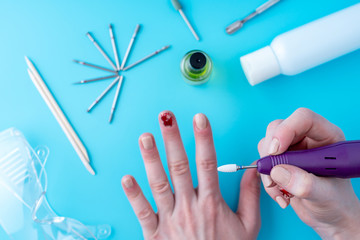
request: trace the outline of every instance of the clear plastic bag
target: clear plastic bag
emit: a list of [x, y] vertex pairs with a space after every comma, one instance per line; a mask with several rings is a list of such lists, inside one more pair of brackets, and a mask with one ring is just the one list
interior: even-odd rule
[[43, 146], [38, 147], [34, 151], [19, 130], [11, 128], [0, 133], [0, 224], [10, 239], [18, 240], [36, 240], [40, 239], [59, 240], [106, 239], [111, 235], [111, 228], [109, 225], [87, 226], [74, 219], [58, 216], [51, 208], [46, 198], [47, 180], [46, 172], [44, 168], [46, 163], [49, 152], [48, 148]]

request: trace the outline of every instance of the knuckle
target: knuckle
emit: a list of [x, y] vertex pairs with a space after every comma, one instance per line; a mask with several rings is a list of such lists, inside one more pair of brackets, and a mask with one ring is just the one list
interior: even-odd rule
[[178, 200], [180, 201], [179, 205], [178, 212], [177, 212], [180, 217], [181, 215], [181, 219], [185, 219], [186, 220], [191, 219], [193, 218], [194, 210], [194, 205], [192, 200], [183, 198], [184, 199]]
[[271, 131], [277, 127], [279, 126], [282, 121], [283, 120], [278, 119], [276, 120], [275, 120], [269, 123], [267, 127], [267, 131]]
[[151, 163], [155, 162], [160, 161], [160, 158], [157, 152], [152, 152], [154, 153], [149, 153], [144, 155], [144, 162]]
[[171, 174], [172, 173], [177, 176], [183, 175], [189, 171], [189, 165], [187, 159], [183, 159], [172, 163], [169, 166]]
[[128, 194], [128, 198], [131, 200], [133, 200], [139, 197], [141, 193], [141, 191], [139, 190], [137, 191], [135, 191]]
[[151, 189], [156, 193], [160, 194], [164, 193], [170, 189], [170, 186], [168, 181], [161, 181], [163, 182], [159, 182], [150, 184]]
[[[281, 135], [281, 133], [294, 133], [295, 135], [295, 130], [293, 126], [292, 125], [293, 119], [295, 114], [293, 114], [279, 125], [276, 131], [276, 134], [274, 135]], [[306, 121], [306, 119], [302, 117], [300, 118], [304, 121]]]
[[311, 110], [307, 108], [301, 107], [302, 108], [298, 108], [295, 112], [297, 114], [299, 114], [305, 116], [307, 118], [312, 117], [314, 114], [315, 113]]
[[149, 219], [150, 219], [151, 213], [152, 215], [152, 209], [151, 211], [150, 207], [147, 207], [143, 209], [136, 214], [138, 219], [141, 221], [145, 221]]
[[219, 200], [213, 197], [206, 197], [202, 202], [202, 206], [201, 206], [204, 211], [202, 212], [206, 213], [206, 219], [216, 219], [217, 215], [217, 211], [219, 208], [218, 203], [219, 205]]
[[206, 196], [203, 200], [202, 198], [202, 207], [205, 208], [215, 208], [217, 206], [218, 202], [218, 200], [214, 197], [210, 196]]
[[197, 221], [195, 216], [191, 213], [187, 214], [186, 218], [183, 219], [182, 224], [183, 228], [187, 228], [191, 233], [196, 233], [198, 229], [197, 226]]
[[149, 239], [154, 240], [160, 240], [161, 238], [161, 236], [158, 228], [156, 231]]
[[345, 140], [345, 136], [344, 133], [338, 126], [334, 125], [336, 134], [336, 140], [334, 142], [340, 141], [344, 141]]
[[202, 170], [207, 171], [213, 171], [217, 169], [217, 163], [216, 158], [204, 158], [206, 159], [201, 159], [199, 162], [199, 164]]
[[310, 174], [305, 174], [299, 182], [298, 188], [297, 191], [297, 196], [301, 198], [306, 198], [310, 197], [314, 187], [314, 182]]
[[247, 227], [249, 235], [250, 235], [249, 239], [256, 239], [261, 227], [261, 220], [259, 220], [253, 223], [252, 224], [252, 225]]
[[179, 138], [180, 138], [180, 134], [178, 130], [175, 128], [169, 128], [166, 133], [167, 137], [170, 139], [175, 140]]
[[259, 152], [261, 150], [265, 140], [265, 138], [262, 138], [259, 142], [257, 147], [258, 149]]

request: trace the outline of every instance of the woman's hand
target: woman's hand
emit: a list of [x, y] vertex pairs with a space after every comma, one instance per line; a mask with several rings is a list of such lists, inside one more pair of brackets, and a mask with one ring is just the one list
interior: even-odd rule
[[133, 177], [128, 175], [123, 177], [122, 182], [124, 190], [141, 225], [145, 239], [202, 239], [206, 240], [215, 239], [256, 239], [260, 226], [259, 198], [260, 192], [260, 180], [255, 171], [245, 171], [240, 187], [241, 191], [237, 213], [235, 213], [228, 207], [221, 195], [219, 187], [217, 171], [217, 163], [211, 128], [208, 119], [202, 114], [197, 114], [193, 121], [196, 145], [196, 158], [198, 181], [198, 187], [194, 189], [190, 172], [188, 160], [183, 145], [176, 120], [172, 113], [167, 111], [160, 114], [159, 119], [161, 131], [164, 139], [168, 165], [174, 192], [172, 190], [158, 153], [153, 136], [148, 133], [141, 135], [139, 141], [140, 148], [144, 162], [150, 187], [159, 212], [155, 213]]
[[[267, 192], [283, 209], [290, 203], [300, 219], [311, 227], [324, 239], [360, 239], [360, 204], [358, 199], [353, 190], [351, 183], [349, 179], [330, 178], [318, 177], [294, 166], [286, 165], [278, 165], [272, 169], [270, 176], [262, 175], [261, 178]], [[308, 109], [300, 108], [293, 113], [290, 117], [285, 120], [277, 120], [270, 123], [267, 129], [266, 137], [261, 140], [258, 146], [261, 157], [280, 154], [288, 150], [308, 149], [331, 144], [345, 140], [343, 132], [336, 126], [332, 124], [324, 118]]]

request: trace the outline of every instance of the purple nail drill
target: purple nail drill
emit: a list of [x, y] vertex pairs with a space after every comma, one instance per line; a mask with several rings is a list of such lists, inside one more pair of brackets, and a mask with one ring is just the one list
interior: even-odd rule
[[344, 178], [353, 178], [360, 177], [360, 141], [343, 141], [334, 144], [313, 149], [294, 151], [288, 151], [279, 155], [273, 155], [262, 158], [258, 160], [256, 165], [244, 166], [239, 166], [235, 164], [229, 164], [218, 167], [218, 171], [225, 172], [235, 172], [239, 170], [251, 168], [257, 168], [258, 172], [262, 174], [270, 175], [271, 170], [275, 165], [286, 164], [296, 166], [310, 173], [312, 173], [318, 176]]

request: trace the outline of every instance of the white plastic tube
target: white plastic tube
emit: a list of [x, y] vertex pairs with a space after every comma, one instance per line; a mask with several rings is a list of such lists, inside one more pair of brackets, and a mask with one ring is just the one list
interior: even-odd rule
[[302, 72], [356, 50], [360, 48], [360, 3], [352, 6], [289, 31], [278, 36], [274, 39], [270, 45], [244, 56], [240, 58], [241, 65], [248, 80], [252, 86], [276, 76], [280, 74], [289, 75], [294, 75]]

